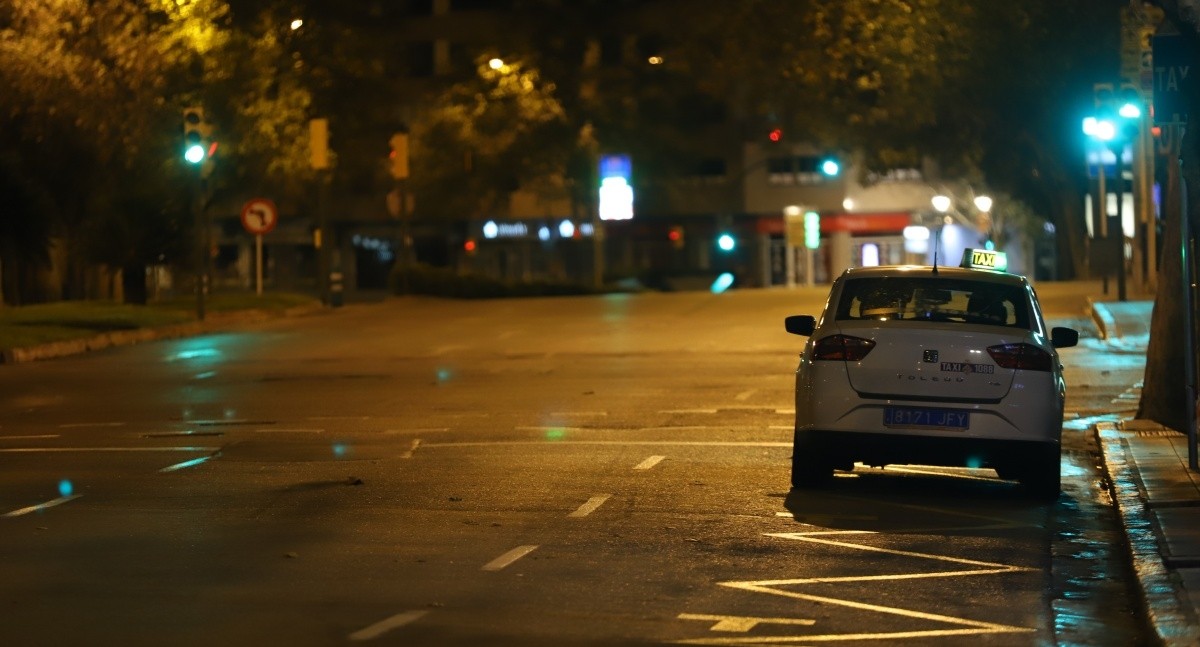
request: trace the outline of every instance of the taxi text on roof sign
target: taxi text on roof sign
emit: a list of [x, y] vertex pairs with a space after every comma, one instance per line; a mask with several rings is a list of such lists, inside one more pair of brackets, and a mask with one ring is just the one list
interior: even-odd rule
[[1007, 258], [1004, 252], [990, 250], [969, 248], [964, 250], [962, 261], [960, 266], [965, 268], [986, 269], [1001, 271], [1006, 271], [1007, 267]]

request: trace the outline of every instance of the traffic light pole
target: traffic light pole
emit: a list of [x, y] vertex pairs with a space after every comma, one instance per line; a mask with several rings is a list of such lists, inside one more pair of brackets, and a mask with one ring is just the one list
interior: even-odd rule
[[197, 261], [195, 282], [196, 304], [196, 315], [198, 321], [204, 321], [206, 314], [206, 298], [209, 280], [210, 233], [206, 215], [207, 211], [206, 207], [207, 180], [203, 177], [201, 169], [197, 167], [197, 173], [195, 185], [196, 189], [192, 202], [195, 225], [197, 229]]

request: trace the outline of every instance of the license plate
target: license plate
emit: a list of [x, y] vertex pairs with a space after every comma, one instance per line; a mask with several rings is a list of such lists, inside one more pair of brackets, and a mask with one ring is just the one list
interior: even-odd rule
[[969, 427], [969, 412], [964, 410], [914, 407], [886, 407], [884, 411], [884, 426], [891, 427], [926, 428], [964, 430]]

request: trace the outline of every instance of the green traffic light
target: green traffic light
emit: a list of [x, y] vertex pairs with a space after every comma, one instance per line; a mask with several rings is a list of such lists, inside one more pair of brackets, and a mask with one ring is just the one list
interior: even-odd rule
[[717, 243], [719, 248], [723, 251], [728, 252], [736, 248], [736, 241], [733, 236], [727, 233], [723, 233], [718, 238]]
[[191, 164], [197, 164], [201, 162], [205, 159], [206, 153], [204, 147], [199, 144], [193, 144], [186, 149], [184, 155], [184, 159]]
[[837, 176], [840, 172], [840, 165], [835, 159], [825, 159], [821, 165], [821, 171], [827, 176], [832, 177]]

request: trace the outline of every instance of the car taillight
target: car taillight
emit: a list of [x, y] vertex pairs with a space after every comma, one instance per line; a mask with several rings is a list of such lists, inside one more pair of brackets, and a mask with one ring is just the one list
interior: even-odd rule
[[987, 351], [1001, 368], [1019, 370], [1052, 371], [1053, 359], [1050, 353], [1034, 345], [1023, 343], [1016, 344], [1006, 344], [988, 347]]
[[812, 358], [814, 360], [829, 360], [860, 361], [876, 346], [873, 340], [838, 334], [817, 340], [814, 344]]

